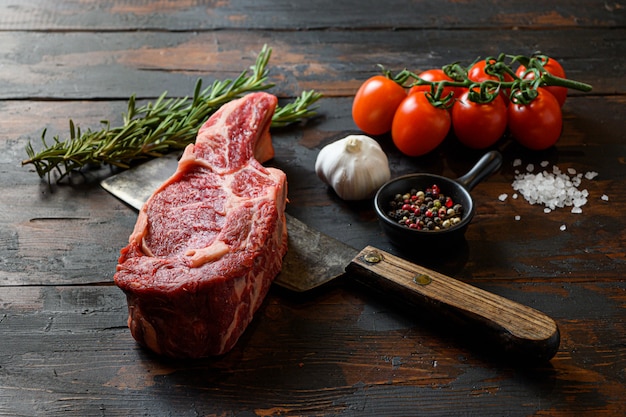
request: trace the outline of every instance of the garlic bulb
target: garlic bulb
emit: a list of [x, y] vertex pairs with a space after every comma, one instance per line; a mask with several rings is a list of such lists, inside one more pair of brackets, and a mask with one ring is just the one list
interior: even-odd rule
[[315, 165], [315, 171], [319, 178], [327, 184], [331, 186], [339, 197], [345, 200], [362, 200], [373, 196], [379, 187], [390, 179], [390, 171], [387, 157], [376, 140], [364, 135], [350, 135], [325, 146], [318, 154]]

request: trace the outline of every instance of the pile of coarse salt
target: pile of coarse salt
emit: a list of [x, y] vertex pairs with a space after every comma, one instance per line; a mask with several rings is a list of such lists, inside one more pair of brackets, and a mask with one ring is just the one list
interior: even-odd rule
[[[582, 213], [582, 207], [586, 204], [589, 193], [586, 189], [578, 190], [583, 178], [591, 180], [597, 176], [597, 172], [589, 171], [584, 174], [575, 172], [577, 171], [569, 167], [566, 173], [561, 171], [557, 166], [553, 166], [551, 172], [545, 169], [538, 173], [534, 173], [535, 168], [533, 164], [528, 164], [525, 173], [516, 172], [515, 179], [512, 184], [513, 189], [520, 193], [530, 204], [541, 204], [545, 206], [544, 211], [547, 213], [558, 208], [572, 207], [571, 213]], [[514, 168], [522, 164], [521, 160], [516, 159], [513, 164]], [[542, 168], [546, 168], [549, 164], [546, 160], [540, 164]], [[506, 200], [506, 195], [500, 195], [500, 201]]]

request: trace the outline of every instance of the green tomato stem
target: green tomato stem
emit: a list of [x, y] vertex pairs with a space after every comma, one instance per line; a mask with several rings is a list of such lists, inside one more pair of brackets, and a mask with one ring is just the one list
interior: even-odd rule
[[[427, 85], [432, 88], [428, 95], [432, 105], [439, 107], [450, 107], [453, 103], [453, 96], [442, 97], [445, 87], [462, 88], [471, 89], [470, 100], [481, 103], [487, 103], [491, 101], [503, 90], [511, 90], [510, 97], [519, 97], [521, 92], [526, 100], [532, 100], [536, 95], [536, 89], [540, 87], [555, 86], [586, 92], [593, 90], [591, 85], [578, 81], [555, 76], [547, 72], [542, 63], [547, 61], [548, 57], [543, 55], [535, 55], [531, 57], [500, 54], [497, 58], [491, 57], [486, 58], [487, 64], [485, 71], [501, 79], [499, 80], [487, 80], [480, 82], [476, 82], [468, 78], [468, 72], [466, 68], [457, 63], [449, 64], [441, 68], [453, 80], [431, 81], [423, 79], [413, 72], [405, 69], [394, 75], [380, 64], [383, 74], [405, 88], [416, 86]], [[518, 77], [511, 66], [515, 63], [520, 63], [536, 74], [534, 78], [526, 79]], [[514, 81], [501, 81], [507, 73]], [[511, 60], [510, 65], [505, 62], [506, 58]]]

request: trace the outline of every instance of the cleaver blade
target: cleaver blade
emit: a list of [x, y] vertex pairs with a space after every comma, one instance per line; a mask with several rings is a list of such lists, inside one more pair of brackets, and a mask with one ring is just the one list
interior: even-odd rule
[[[558, 350], [560, 342], [560, 332], [554, 320], [540, 311], [415, 264], [370, 245], [360, 251], [313, 229], [292, 216], [286, 215], [289, 241], [281, 272], [273, 282], [292, 291], [303, 292], [318, 287], [345, 273], [362, 283], [386, 295], [456, 323], [466, 332], [485, 338], [491, 346], [520, 362], [544, 362], [550, 360]], [[173, 154], [154, 159], [102, 180], [100, 186], [134, 208], [139, 210], [156, 189], [176, 171], [179, 154]]]

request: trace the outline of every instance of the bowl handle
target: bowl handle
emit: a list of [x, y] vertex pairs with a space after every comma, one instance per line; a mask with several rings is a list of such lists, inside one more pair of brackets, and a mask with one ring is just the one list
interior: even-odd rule
[[473, 168], [464, 175], [456, 179], [455, 181], [460, 184], [469, 191], [474, 188], [477, 184], [499, 169], [502, 163], [502, 155], [497, 151], [490, 151], [484, 155], [474, 166]]

